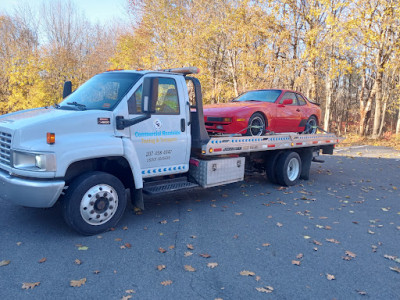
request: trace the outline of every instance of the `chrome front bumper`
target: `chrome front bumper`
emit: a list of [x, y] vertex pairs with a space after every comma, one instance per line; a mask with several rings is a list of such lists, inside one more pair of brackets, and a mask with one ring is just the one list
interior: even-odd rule
[[60, 196], [65, 185], [65, 182], [60, 180], [37, 180], [21, 178], [10, 175], [3, 170], [0, 170], [0, 198], [8, 202], [19, 205], [30, 207], [39, 207], [43, 208], [48, 207], [52, 207]]

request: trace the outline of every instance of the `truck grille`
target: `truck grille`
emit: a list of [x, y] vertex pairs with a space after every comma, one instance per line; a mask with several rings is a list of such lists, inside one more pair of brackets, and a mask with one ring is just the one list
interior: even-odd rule
[[12, 165], [11, 164], [11, 144], [12, 138], [11, 134], [6, 133], [4, 132], [0, 132], [0, 164], [4, 164], [8, 166]]

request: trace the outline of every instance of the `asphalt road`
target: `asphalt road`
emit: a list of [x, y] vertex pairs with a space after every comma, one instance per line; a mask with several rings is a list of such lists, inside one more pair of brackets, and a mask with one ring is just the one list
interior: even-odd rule
[[[14, 206], [0, 199], [0, 261], [11, 261], [8, 265], [0, 266], [0, 299], [122, 299], [125, 295], [136, 299], [389, 299], [400, 299], [400, 230], [400, 158], [396, 152], [385, 153], [385, 157], [370, 154], [378, 149], [368, 148], [347, 152], [340, 148], [335, 156], [324, 156], [325, 164], [312, 164], [311, 179], [291, 188], [280, 188], [269, 183], [260, 175], [247, 176], [246, 181], [206, 190], [196, 190], [157, 197], [146, 198], [146, 210], [141, 214], [136, 214], [130, 205], [118, 227], [100, 236], [83, 237], [67, 228], [62, 219], [59, 205], [49, 209], [36, 209]], [[69, 282], [86, 278], [86, 282], [79, 287], [71, 287]], [[23, 283], [39, 283], [33, 289], [22, 289]]]

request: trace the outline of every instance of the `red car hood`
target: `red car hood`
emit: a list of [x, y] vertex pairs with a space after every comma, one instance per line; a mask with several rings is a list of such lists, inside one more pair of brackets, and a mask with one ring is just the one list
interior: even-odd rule
[[219, 116], [223, 117], [227, 114], [235, 113], [246, 108], [259, 106], [261, 103], [265, 104], [266, 103], [255, 101], [249, 101], [247, 102], [233, 102], [218, 104], [209, 105], [205, 105], [203, 110], [205, 116]]

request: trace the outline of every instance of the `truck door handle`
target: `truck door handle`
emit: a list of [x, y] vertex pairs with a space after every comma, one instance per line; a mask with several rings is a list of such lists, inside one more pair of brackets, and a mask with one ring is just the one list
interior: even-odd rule
[[181, 132], [185, 132], [186, 127], [186, 123], [184, 118], [182, 118], [180, 124], [181, 122]]

